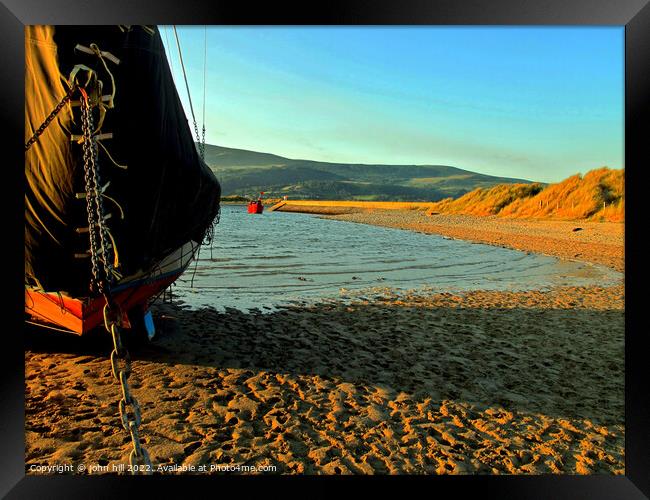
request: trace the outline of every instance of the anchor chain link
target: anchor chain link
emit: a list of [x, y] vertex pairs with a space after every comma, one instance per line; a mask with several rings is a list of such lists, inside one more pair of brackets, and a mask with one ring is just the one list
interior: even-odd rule
[[118, 404], [120, 419], [123, 427], [130, 435], [133, 446], [129, 459], [132, 474], [142, 473], [148, 475], [154, 472], [148, 452], [140, 443], [139, 427], [142, 419], [139, 403], [132, 393], [128, 381], [132, 370], [130, 354], [123, 344], [121, 336], [122, 314], [119, 305], [114, 302], [110, 294], [110, 287], [114, 280], [113, 269], [108, 251], [112, 249], [108, 229], [105, 223], [105, 215], [102, 197], [102, 189], [98, 166], [98, 149], [97, 140], [94, 134], [94, 125], [90, 100], [84, 88], [80, 87], [81, 98], [82, 144], [84, 164], [85, 195], [88, 214], [91, 266], [92, 273], [91, 289], [103, 295], [106, 301], [104, 308], [104, 327], [111, 334], [114, 347], [110, 357], [112, 375], [120, 384], [122, 396]]
[[122, 345], [121, 333], [119, 325], [119, 308], [117, 308], [117, 315], [111, 314], [108, 301], [104, 309], [105, 327], [112, 335], [114, 349], [110, 357], [113, 377], [119, 382], [122, 392], [122, 397], [118, 404], [120, 419], [125, 430], [130, 433], [133, 449], [128, 457], [132, 474], [142, 473], [148, 475], [153, 474], [153, 469], [149, 454], [140, 442], [139, 429], [142, 419], [140, 405], [131, 392], [128, 380], [132, 371], [130, 354]]
[[28, 151], [30, 148], [39, 138], [65, 105], [69, 102], [76, 89], [76, 85], [72, 84], [67, 92], [61, 100], [56, 106], [50, 114], [39, 127], [30, 139], [26, 142], [25, 147], [25, 151]]
[[88, 220], [88, 229], [90, 245], [91, 273], [92, 271], [91, 286], [91, 290], [98, 291], [101, 293], [102, 281], [99, 275], [98, 249], [99, 245], [99, 236], [97, 230], [101, 214], [97, 213], [95, 200], [98, 188], [97, 185], [97, 178], [96, 147], [92, 147], [96, 140], [93, 139], [94, 127], [88, 96], [84, 88], [79, 88], [82, 96], [81, 103], [81, 116], [83, 136], [82, 143], [84, 166], [84, 175], [86, 195], [85, 196]]

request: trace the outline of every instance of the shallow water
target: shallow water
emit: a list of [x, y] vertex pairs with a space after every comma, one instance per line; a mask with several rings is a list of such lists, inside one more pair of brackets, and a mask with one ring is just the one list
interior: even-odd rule
[[522, 290], [543, 289], [555, 286], [609, 285], [621, 282], [622, 274], [603, 266], [586, 263], [562, 261], [552, 257], [403, 230], [325, 219], [312, 215], [281, 212], [269, 212], [254, 215], [246, 213], [246, 206], [223, 206], [220, 223], [216, 227], [212, 248], [202, 247], [198, 261], [193, 263], [173, 287], [174, 295], [191, 307], [211, 306], [220, 309], [228, 307], [246, 310], [254, 308], [269, 309], [285, 304], [363, 295], [380, 294], [383, 288], [405, 291]]

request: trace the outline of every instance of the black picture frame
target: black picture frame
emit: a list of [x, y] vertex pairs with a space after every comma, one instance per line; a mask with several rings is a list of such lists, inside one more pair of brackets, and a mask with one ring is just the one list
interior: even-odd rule
[[[251, 484], [265, 487], [261, 494], [277, 494], [294, 485], [312, 488], [313, 496], [331, 494], [330, 487], [347, 488], [354, 479], [379, 485], [403, 494], [418, 486], [436, 495], [451, 494], [458, 498], [475, 493], [482, 498], [541, 498], [638, 499], [650, 497], [650, 394], [644, 341], [642, 284], [644, 279], [642, 240], [647, 211], [643, 194], [643, 168], [648, 165], [647, 135], [643, 131], [650, 100], [650, 0], [548, 0], [533, 2], [518, 0], [413, 1], [363, 0], [292, 4], [160, 0], [79, 1], [65, 0], [4, 0], [0, 8], [0, 59], [3, 63], [1, 105], [6, 132], [2, 136], [4, 171], [15, 175], [4, 186], [5, 231], [11, 235], [11, 245], [6, 245], [5, 282], [5, 329], [3, 333], [2, 387], [0, 474], [0, 494], [9, 498], [100, 498], [134, 494], [160, 488], [164, 497], [195, 491], [199, 483], [224, 496], [224, 484], [249, 497]], [[24, 26], [30, 24], [119, 24], [358, 25], [625, 25], [625, 129], [626, 205], [625, 239], [626, 403], [626, 476], [452, 476], [381, 478], [204, 477], [194, 476], [140, 478], [134, 477], [25, 476], [24, 448], [24, 351], [21, 338], [23, 299], [20, 259], [24, 252], [21, 208], [23, 179], [20, 175], [24, 138]]]

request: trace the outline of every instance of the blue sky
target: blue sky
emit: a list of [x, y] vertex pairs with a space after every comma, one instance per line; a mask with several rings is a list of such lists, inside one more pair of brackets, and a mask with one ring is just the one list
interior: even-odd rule
[[[206, 143], [272, 153], [292, 158], [355, 163], [443, 164], [488, 174], [552, 182], [602, 166], [622, 169], [624, 158], [624, 27], [231, 27], [208, 26], [207, 31], [206, 112]], [[199, 129], [202, 125], [204, 38], [203, 26], [177, 26]], [[172, 27], [160, 27], [187, 117], [191, 118]]]

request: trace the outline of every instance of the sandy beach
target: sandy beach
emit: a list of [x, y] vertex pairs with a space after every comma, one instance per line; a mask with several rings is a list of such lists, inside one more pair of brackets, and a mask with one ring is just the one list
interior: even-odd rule
[[[517, 293], [489, 291], [397, 295], [389, 289], [377, 290], [372, 295], [305, 306], [284, 307], [276, 311], [191, 310], [179, 304], [158, 304], [153, 308], [160, 332], [154, 343], [132, 350], [134, 372], [130, 380], [143, 412], [141, 435], [155, 466], [238, 465], [242, 473], [371, 474], [624, 474], [624, 290], [622, 285], [613, 287], [570, 287]], [[26, 466], [63, 463], [110, 466], [126, 462], [131, 445], [118, 417], [119, 388], [110, 373], [108, 336], [74, 338], [47, 332], [26, 333]], [[418, 212], [377, 212], [339, 214], [338, 219], [417, 230], [600, 263], [623, 270], [623, 225], [579, 222], [537, 222], [486, 218], [470, 223], [461, 216], [427, 216]]]

